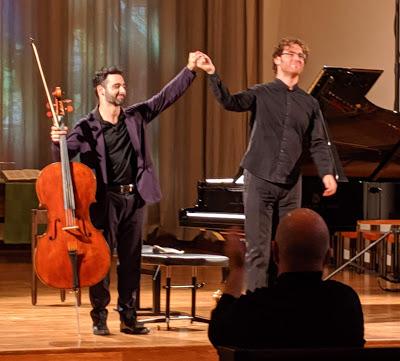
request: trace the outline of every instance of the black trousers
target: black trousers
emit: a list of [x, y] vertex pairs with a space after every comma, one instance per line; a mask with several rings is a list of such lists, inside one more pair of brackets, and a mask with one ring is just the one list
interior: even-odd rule
[[301, 206], [301, 176], [296, 184], [289, 185], [272, 183], [255, 176], [248, 171], [244, 169], [244, 182], [245, 184], [243, 197], [245, 214], [245, 233], [247, 249], [246, 254], [246, 277], [247, 289], [253, 291], [257, 288], [268, 287], [268, 270], [270, 261], [271, 249], [271, 240], [274, 236], [275, 230], [280, 218], [290, 211]]
[[[95, 218], [93, 223], [98, 227], [103, 229], [105, 238], [111, 250], [117, 249], [118, 261], [117, 270], [118, 308], [120, 312], [132, 314], [135, 309], [136, 294], [140, 284], [141, 257], [142, 239], [142, 229], [144, 213], [144, 202], [138, 193], [128, 194], [120, 194], [109, 191], [107, 191], [104, 204], [98, 205], [103, 209], [96, 209], [98, 223]], [[110, 273], [101, 282], [89, 288], [89, 294], [94, 314], [104, 311], [106, 307], [110, 302], [110, 293], [109, 289], [110, 281]]]

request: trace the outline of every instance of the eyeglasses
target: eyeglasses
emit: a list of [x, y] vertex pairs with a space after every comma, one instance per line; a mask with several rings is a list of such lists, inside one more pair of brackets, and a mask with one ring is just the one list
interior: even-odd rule
[[296, 54], [298, 57], [298, 58], [304, 61], [306, 60], [306, 55], [303, 53], [288, 52], [284, 52], [280, 55], [287, 55], [291, 57], [294, 57]]

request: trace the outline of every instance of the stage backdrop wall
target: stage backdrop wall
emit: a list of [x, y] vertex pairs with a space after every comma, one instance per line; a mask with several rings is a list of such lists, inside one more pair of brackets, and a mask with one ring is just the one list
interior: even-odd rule
[[[312, 54], [300, 84], [306, 89], [324, 64], [330, 65], [384, 69], [385, 73], [369, 95], [371, 102], [388, 109], [393, 108], [394, 18], [394, 0], [182, 0], [73, 0], [63, 1], [41, 0], [0, 0], [0, 161], [15, 161], [18, 168], [41, 168], [51, 161], [49, 150], [49, 123], [44, 117], [44, 97], [29, 43], [29, 36], [36, 38], [50, 87], [61, 85], [74, 102], [75, 111], [70, 120], [71, 126], [82, 115], [91, 110], [95, 104], [90, 80], [94, 71], [102, 65], [119, 64], [125, 69], [129, 88], [128, 102], [132, 103], [146, 99], [157, 91], [186, 64], [188, 52], [198, 49], [206, 51], [213, 59], [222, 78], [233, 93], [256, 83], [272, 80], [271, 61], [272, 48], [279, 38], [288, 35], [301, 37], [311, 46]], [[164, 197], [160, 204], [150, 208], [147, 223], [151, 227], [160, 226], [165, 230], [179, 234], [177, 215], [179, 208], [193, 205], [196, 200], [196, 181], [205, 177], [224, 177], [233, 175], [237, 170], [248, 141], [248, 115], [222, 111], [208, 89], [205, 76], [201, 73], [184, 97], [152, 124], [150, 134], [155, 162], [158, 168]]]
[[264, 0], [263, 17], [263, 33], [266, 40], [264, 48], [263, 79], [270, 79], [272, 75], [270, 61], [272, 45], [280, 38], [286, 36], [296, 36], [305, 40], [311, 48], [311, 55], [301, 80], [302, 87], [307, 89], [317, 75], [323, 65], [361, 68], [384, 69], [383, 73], [368, 95], [368, 99], [378, 106], [392, 110], [394, 105], [394, 86], [395, 39], [394, 30], [395, 0], [291, 0]]

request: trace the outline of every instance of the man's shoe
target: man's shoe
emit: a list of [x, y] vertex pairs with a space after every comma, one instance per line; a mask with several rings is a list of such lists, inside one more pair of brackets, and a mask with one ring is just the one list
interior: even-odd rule
[[144, 324], [138, 321], [134, 320], [133, 322], [129, 322], [129, 324], [123, 321], [122, 320], [120, 326], [120, 330], [122, 333], [131, 334], [135, 334], [142, 335], [147, 334], [151, 331], [146, 327], [145, 328]]
[[96, 335], [102, 335], [102, 336], [111, 334], [107, 326], [106, 320], [107, 320], [108, 311], [105, 309], [103, 309], [99, 311], [97, 310], [92, 310], [90, 313], [93, 323], [93, 334]]
[[120, 317], [120, 332], [128, 334], [147, 334], [151, 331], [146, 327], [145, 327], [143, 323], [137, 320], [137, 315], [135, 307], [130, 307], [118, 305], [117, 307]]
[[105, 321], [98, 321], [100, 322], [93, 323], [93, 334], [96, 335], [102, 335], [100, 336], [110, 335], [110, 332]]

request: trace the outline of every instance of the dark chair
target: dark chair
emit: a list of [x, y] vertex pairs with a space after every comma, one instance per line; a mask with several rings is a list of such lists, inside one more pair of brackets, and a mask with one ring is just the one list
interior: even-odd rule
[[[356, 248], [358, 233], [357, 231], [340, 231], [335, 233], [333, 240], [334, 240], [334, 252], [335, 266], [337, 267], [341, 266], [344, 262], [344, 257], [345, 249], [348, 253], [348, 259], [352, 258], [355, 254], [357, 250]], [[348, 249], [345, 248], [345, 244], [348, 242]], [[347, 242], [344, 241], [347, 240]]]
[[[166, 322], [168, 330], [170, 321], [176, 319], [188, 319], [192, 321], [209, 323], [209, 319], [196, 315], [196, 293], [197, 289], [203, 287], [204, 283], [198, 283], [197, 278], [198, 268], [204, 266], [228, 267], [229, 260], [226, 256], [207, 254], [186, 253], [182, 254], [154, 254], [151, 246], [144, 246], [142, 253], [142, 264], [160, 268], [161, 267], [166, 267], [166, 284], [164, 287], [166, 290], [166, 298], [165, 313], [160, 313], [153, 318], [142, 320], [141, 321], [146, 323], [155, 322]], [[190, 314], [186, 314], [179, 312], [172, 312], [170, 306], [172, 289], [191, 289], [191, 310]], [[180, 285], [172, 284], [172, 268], [175, 266], [187, 266], [192, 268], [192, 281], [190, 284]]]
[[381, 361], [400, 361], [400, 348], [388, 347], [354, 348], [331, 348], [311, 349], [307, 348], [301, 349], [239, 349], [224, 347], [220, 347], [218, 350], [220, 361], [293, 361], [298, 360], [317, 361], [346, 361], [350, 360]]

